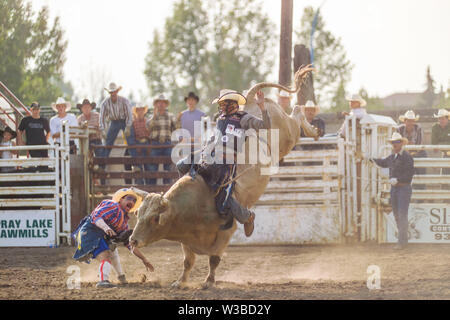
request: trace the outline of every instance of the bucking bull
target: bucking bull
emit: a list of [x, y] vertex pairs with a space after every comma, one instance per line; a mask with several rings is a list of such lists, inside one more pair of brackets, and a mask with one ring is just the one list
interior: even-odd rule
[[[137, 212], [138, 221], [130, 238], [131, 247], [142, 247], [163, 239], [180, 242], [184, 253], [184, 268], [180, 278], [171, 285], [177, 288], [187, 282], [191, 270], [194, 264], [196, 255], [209, 255], [209, 273], [204, 284], [204, 288], [215, 284], [215, 271], [221, 261], [221, 257], [237, 227], [236, 220], [230, 229], [224, 230], [220, 228], [224, 221], [218, 214], [216, 209], [213, 192], [199, 174], [193, 179], [187, 174], [178, 180], [164, 195], [146, 192], [138, 189], [133, 190], [145, 199]], [[265, 104], [271, 119], [271, 128], [279, 130], [279, 160], [291, 151], [300, 137], [301, 126], [308, 136], [315, 137], [319, 136], [317, 130], [307, 122], [299, 106], [295, 106], [291, 114], [287, 115], [278, 104], [271, 99], [265, 98]], [[262, 175], [260, 170], [265, 166], [269, 165], [257, 164], [237, 164], [237, 178], [233, 196], [246, 208], [251, 208], [263, 193], [269, 181], [270, 175]], [[299, 69], [295, 75], [295, 88], [289, 88], [273, 83], [258, 83], [248, 91], [247, 100], [243, 110], [261, 118], [261, 112], [255, 102], [255, 95], [260, 89], [273, 87], [292, 93], [297, 93], [300, 89], [302, 83], [313, 69], [309, 66]], [[270, 150], [270, 138], [267, 143]], [[248, 152], [248, 141], [245, 146]]]

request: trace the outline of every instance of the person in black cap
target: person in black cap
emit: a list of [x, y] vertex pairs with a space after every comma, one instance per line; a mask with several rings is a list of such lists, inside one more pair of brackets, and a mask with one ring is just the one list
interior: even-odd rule
[[[189, 92], [188, 96], [184, 98], [187, 108], [185, 111], [179, 113], [177, 120], [177, 128], [180, 128], [188, 130], [190, 134], [192, 142], [199, 142], [200, 138], [200, 127], [201, 119], [205, 114], [205, 113], [197, 109], [197, 105], [199, 101], [199, 97], [193, 92]], [[197, 123], [197, 132], [194, 131], [196, 121]]]
[[[33, 102], [30, 107], [31, 115], [23, 118], [19, 125], [18, 130], [17, 141], [18, 145], [25, 145], [23, 138], [23, 134], [25, 133], [26, 141], [26, 145], [47, 145], [50, 134], [50, 130], [49, 121], [45, 118], [40, 117], [40, 106], [38, 102]], [[31, 157], [36, 158], [48, 158], [48, 150], [30, 150], [29, 153]], [[38, 166], [38, 170], [40, 171], [48, 167], [42, 166]]]

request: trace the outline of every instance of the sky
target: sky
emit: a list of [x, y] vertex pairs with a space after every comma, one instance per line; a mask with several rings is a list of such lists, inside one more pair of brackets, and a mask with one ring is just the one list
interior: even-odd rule
[[[450, 84], [450, 20], [448, 16], [450, 12], [450, 0], [294, 0], [294, 30], [299, 27], [304, 7], [310, 5], [317, 8], [322, 4], [321, 11], [327, 29], [340, 38], [347, 52], [347, 57], [354, 65], [351, 80], [346, 90], [350, 92], [358, 91], [362, 86], [372, 95], [383, 97], [396, 92], [405, 92], [424, 91], [426, 70], [429, 65], [438, 89], [443, 85], [445, 91]], [[157, 1], [153, 0], [79, 0], [75, 1], [61, 0], [32, 0], [33, 9], [37, 10], [45, 4], [49, 7], [51, 16], [59, 15], [68, 45], [64, 70], [65, 80], [71, 82], [78, 96], [90, 95], [93, 88], [103, 88], [109, 81], [114, 81], [123, 86], [123, 92], [126, 96], [132, 91], [135, 97], [143, 98], [149, 95], [143, 71], [145, 67], [144, 61], [148, 51], [148, 43], [152, 38], [154, 28], [162, 28], [166, 17], [170, 15], [174, 0]], [[279, 34], [281, 0], [264, 0], [263, 9], [277, 26], [275, 33]], [[278, 55], [273, 73], [268, 81], [278, 82]]]

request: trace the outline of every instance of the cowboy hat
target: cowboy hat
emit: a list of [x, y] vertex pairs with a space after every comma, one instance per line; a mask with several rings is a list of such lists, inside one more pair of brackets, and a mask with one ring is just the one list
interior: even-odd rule
[[116, 83], [112, 82], [108, 85], [108, 88], [103, 88], [110, 93], [112, 93], [118, 91], [122, 89], [122, 86], [118, 86]]
[[87, 105], [91, 106], [91, 109], [95, 109], [96, 105], [96, 103], [94, 102], [91, 103], [88, 99], [84, 99], [80, 105], [80, 103], [75, 106], [81, 111], [82, 106]]
[[187, 99], [192, 98], [196, 100], [198, 103], [199, 101], [199, 97], [193, 92], [189, 92], [188, 96], [185, 97], [184, 100], [186, 103]]
[[445, 109], [439, 109], [438, 114], [434, 114], [434, 118], [449, 117], [450, 117], [450, 112], [449, 112]]
[[360, 107], [364, 107], [368, 104], [367, 103], [359, 94], [353, 94], [351, 97], [347, 98], [347, 101], [358, 101], [360, 103]]
[[399, 116], [399, 120], [402, 122], [405, 122], [405, 120], [413, 120], [418, 121], [420, 117], [420, 116], [415, 114], [413, 110], [409, 110], [403, 115]]
[[132, 209], [131, 208], [130, 212], [136, 211], [140, 206], [142, 202], [142, 197], [137, 194], [136, 192], [131, 189], [127, 188], [122, 188], [124, 189], [119, 189], [119, 190], [115, 192], [112, 198], [113, 201], [119, 203], [122, 198], [128, 195], [131, 195], [135, 197], [136, 198], [136, 202]]
[[170, 101], [164, 94], [160, 94], [159, 96], [154, 98], [153, 103], [154, 106], [156, 102], [161, 101], [167, 102], [169, 105]]
[[302, 113], [304, 113], [305, 109], [308, 108], [314, 108], [316, 111], [316, 115], [319, 112], [320, 108], [320, 107], [313, 102], [314, 101], [308, 100], [305, 105], [300, 106]]
[[55, 103], [52, 103], [51, 105], [52, 109], [56, 112], [58, 112], [56, 106], [59, 105], [65, 104], [66, 106], [66, 112], [71, 109], [71, 103], [67, 101], [64, 98], [60, 97], [59, 96]]
[[145, 110], [144, 114], [146, 114], [147, 113], [149, 108], [146, 104], [140, 103], [141, 104], [136, 104], [132, 109], [133, 114], [134, 114], [136, 118], [137, 116], [137, 114], [136, 109], [140, 109], [144, 108]]
[[219, 96], [212, 101], [212, 104], [218, 103], [225, 100], [231, 100], [235, 101], [240, 105], [245, 105], [247, 101], [247, 99], [240, 93], [236, 91], [228, 89], [222, 89], [220, 92]]
[[17, 133], [13, 129], [8, 126], [9, 127], [7, 127], [3, 130], [0, 129], [0, 137], [4, 137], [3, 136], [5, 132], [9, 132], [11, 135], [12, 136], [11, 139], [15, 139], [17, 137]]
[[400, 141], [404, 144], [408, 144], [408, 142], [409, 142], [407, 138], [402, 137], [400, 133], [396, 132], [394, 132], [391, 139], [388, 139], [388, 142], [391, 143], [391, 144], [395, 142]]
[[279, 97], [283, 97], [287, 98], [292, 99], [293, 97], [289, 92], [282, 90], [281, 91], [277, 93], [278, 98]]

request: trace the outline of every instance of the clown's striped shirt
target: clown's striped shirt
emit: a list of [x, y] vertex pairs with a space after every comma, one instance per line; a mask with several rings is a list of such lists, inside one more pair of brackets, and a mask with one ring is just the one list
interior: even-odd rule
[[119, 203], [115, 202], [111, 200], [103, 200], [96, 208], [91, 214], [91, 221], [94, 225], [97, 220], [102, 219], [112, 230], [118, 234], [123, 231], [128, 230], [128, 222], [129, 218], [127, 214], [120, 207]]

